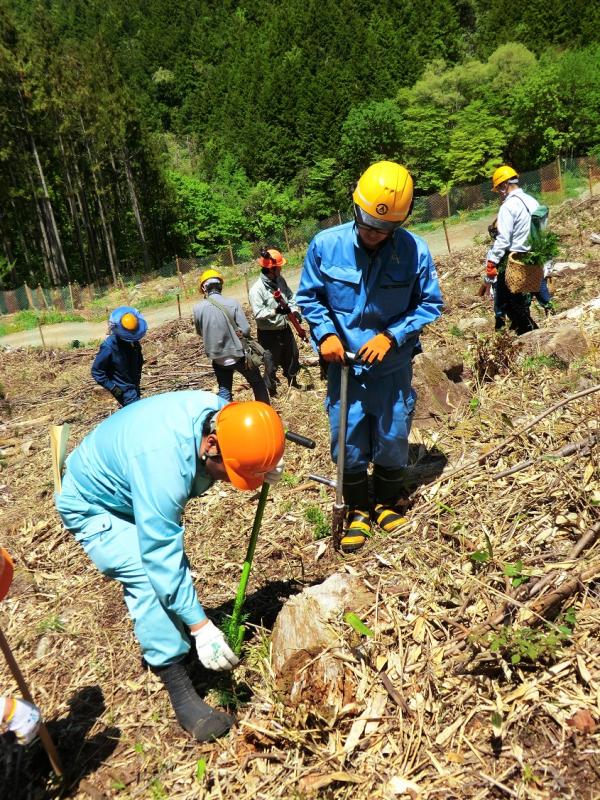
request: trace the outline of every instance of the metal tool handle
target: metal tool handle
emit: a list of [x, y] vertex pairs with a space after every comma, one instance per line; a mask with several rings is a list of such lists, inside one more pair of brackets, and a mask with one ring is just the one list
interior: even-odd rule
[[309, 449], [313, 449], [317, 446], [315, 440], [309, 438], [295, 432], [287, 430], [285, 433], [285, 438], [290, 441]]

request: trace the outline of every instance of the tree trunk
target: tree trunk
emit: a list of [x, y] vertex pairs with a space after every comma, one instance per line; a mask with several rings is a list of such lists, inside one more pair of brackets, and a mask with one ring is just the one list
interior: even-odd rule
[[67, 200], [70, 214], [76, 235], [77, 244], [86, 277], [88, 285], [91, 281], [87, 255], [85, 251], [78, 212], [75, 201], [75, 192], [67, 157], [62, 137], [60, 134], [58, 138], [63, 161], [67, 188]]
[[39, 200], [44, 217], [48, 220], [48, 238], [50, 247], [53, 254], [58, 276], [57, 284], [63, 281], [68, 283], [70, 278], [52, 205], [48, 192], [45, 177], [33, 135], [29, 130], [30, 143], [36, 166], [41, 187], [43, 192], [42, 196]]
[[142, 218], [130, 164], [127, 153], [123, 151], [122, 156], [132, 207], [136, 221], [141, 241], [145, 271], [149, 272], [151, 268], [151, 264], [145, 232]]
[[80, 114], [80, 120], [86, 149], [88, 154], [90, 169], [94, 185], [98, 206], [102, 228], [104, 235], [106, 249], [112, 276], [114, 284], [118, 283], [118, 263], [114, 249], [114, 241], [112, 237], [112, 232], [109, 231], [110, 226], [107, 220], [97, 178], [94, 164], [83, 120]]

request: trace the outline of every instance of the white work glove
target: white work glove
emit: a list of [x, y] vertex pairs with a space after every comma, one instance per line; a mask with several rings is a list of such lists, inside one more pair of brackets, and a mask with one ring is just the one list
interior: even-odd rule
[[282, 476], [283, 472], [284, 462], [282, 457], [276, 466], [270, 471], [266, 473], [264, 477], [264, 482], [269, 483], [271, 486], [279, 482]]
[[41, 717], [39, 709], [34, 705], [24, 700], [15, 699], [16, 706], [14, 712], [11, 717], [6, 723], [9, 730], [15, 733], [18, 740], [21, 744], [29, 744], [36, 737], [41, 721]]
[[210, 620], [209, 622], [197, 631], [192, 633], [196, 640], [196, 647], [199, 660], [205, 668], [217, 671], [230, 670], [239, 663], [239, 659], [231, 649], [227, 643], [224, 635]]

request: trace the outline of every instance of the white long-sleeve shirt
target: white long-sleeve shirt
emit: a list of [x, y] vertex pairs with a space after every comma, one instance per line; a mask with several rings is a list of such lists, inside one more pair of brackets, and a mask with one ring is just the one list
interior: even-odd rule
[[527, 252], [530, 248], [527, 243], [529, 238], [531, 222], [531, 213], [540, 205], [534, 197], [525, 193], [522, 189], [518, 188], [507, 195], [500, 208], [496, 223], [498, 234], [487, 254], [486, 259], [497, 265], [507, 252]]

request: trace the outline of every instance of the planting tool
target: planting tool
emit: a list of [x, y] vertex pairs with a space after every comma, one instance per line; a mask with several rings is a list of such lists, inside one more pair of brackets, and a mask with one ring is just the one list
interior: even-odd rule
[[[27, 701], [35, 705], [32, 696], [1, 628], [0, 629], [0, 649], [17, 684], [22, 697]], [[59, 755], [44, 723], [40, 722], [38, 735], [47, 754], [53, 770], [59, 779], [63, 777], [63, 770]], [[0, 600], [4, 599], [9, 589], [13, 573], [13, 563], [11, 557], [4, 548], [0, 548]]]
[[313, 474], [308, 474], [308, 479], [328, 486], [336, 490], [337, 485], [337, 481], [319, 475]]
[[343, 485], [346, 444], [348, 398], [348, 381], [350, 365], [357, 360], [354, 353], [345, 352], [346, 360], [341, 366], [339, 423], [337, 457], [336, 496], [332, 516], [332, 541], [334, 549], [340, 550], [347, 510], [343, 497]]
[[[238, 588], [231, 616], [226, 625], [226, 633], [232, 648], [236, 654], [240, 653], [244, 637], [245, 627], [242, 623], [242, 615], [246, 592], [256, 545], [269, 490], [269, 484], [265, 482], [262, 485], [249, 542]], [[286, 431], [285, 438], [313, 450], [316, 443], [311, 439], [290, 431]]]
[[[294, 313], [290, 310], [286, 315], [287, 319], [293, 327], [300, 339], [304, 342], [308, 342], [308, 336], [307, 332], [303, 327]], [[285, 299], [282, 294], [280, 289], [277, 289], [272, 293], [274, 298], [277, 302], [281, 310], [289, 309], [289, 307]]]

